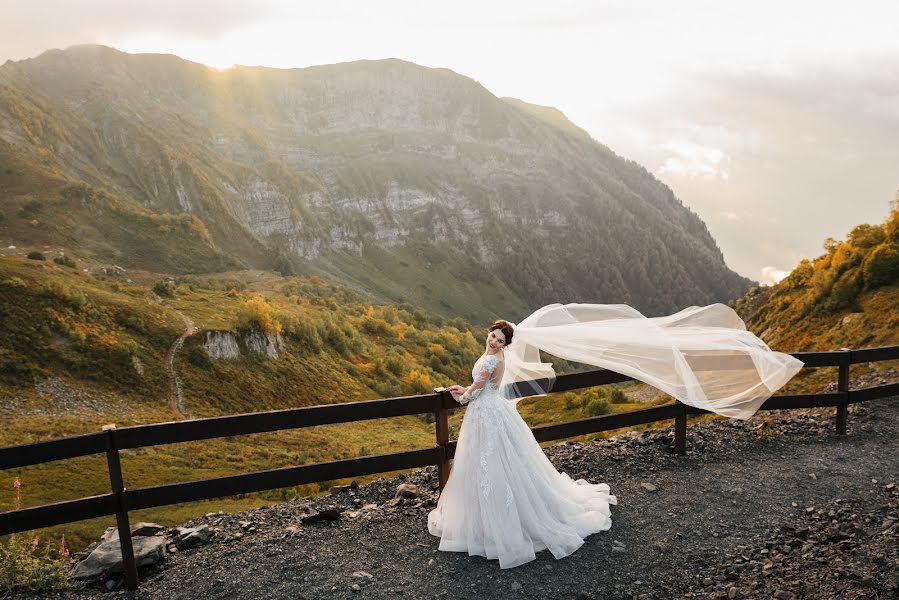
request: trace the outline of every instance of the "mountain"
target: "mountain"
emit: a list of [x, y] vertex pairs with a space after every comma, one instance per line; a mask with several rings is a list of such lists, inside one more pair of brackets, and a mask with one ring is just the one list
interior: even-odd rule
[[497, 317], [518, 318], [549, 302], [628, 303], [650, 315], [739, 297], [753, 282], [730, 270], [704, 222], [648, 171], [598, 143], [556, 109], [495, 96], [477, 82], [447, 69], [428, 68], [396, 59], [360, 61], [298, 69], [243, 67], [219, 70], [170, 55], [128, 54], [103, 46], [77, 46], [0, 66], [0, 235], [20, 244], [61, 244], [76, 254], [131, 267], [176, 273], [208, 273], [236, 268], [276, 268], [282, 272], [323, 276], [391, 301], [404, 301], [451, 316], [484, 322]]

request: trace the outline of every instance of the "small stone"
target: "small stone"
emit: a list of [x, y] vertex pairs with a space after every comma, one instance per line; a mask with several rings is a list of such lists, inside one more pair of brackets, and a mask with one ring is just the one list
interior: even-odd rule
[[514, 591], [518, 591], [522, 589], [522, 585], [521, 583], [517, 581], [513, 581], [511, 585], [511, 589]]
[[301, 522], [306, 523], [312, 523], [324, 520], [333, 521], [338, 521], [341, 517], [341, 513], [335, 509], [327, 509], [320, 511], [301, 517]]
[[396, 496], [405, 498], [412, 499], [416, 498], [420, 496], [420, 492], [419, 488], [415, 484], [409, 483], [403, 483], [398, 486], [396, 493]]
[[657, 486], [656, 486], [651, 483], [645, 482], [640, 483], [641, 488], [642, 488], [648, 492], [654, 492], [658, 490]]

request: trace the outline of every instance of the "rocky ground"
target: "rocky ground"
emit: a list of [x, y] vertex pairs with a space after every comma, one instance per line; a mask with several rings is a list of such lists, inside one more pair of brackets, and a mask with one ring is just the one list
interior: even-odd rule
[[95, 391], [87, 392], [56, 376], [36, 380], [34, 386], [34, 397], [28, 399], [16, 396], [0, 395], [0, 415], [4, 418], [12, 418], [25, 415], [68, 415], [84, 413], [113, 413], [122, 410], [122, 403], [112, 394], [105, 394]]
[[[318, 499], [303, 499], [234, 515], [212, 514], [189, 523], [187, 527], [208, 526], [212, 538], [198, 547], [170, 552], [159, 564], [141, 569], [141, 589], [135, 593], [91, 587], [81, 591], [41, 596], [65, 598], [111, 597], [151, 599], [242, 598], [538, 598], [542, 599], [663, 598], [899, 598], [899, 490], [895, 484], [899, 471], [899, 401], [894, 397], [851, 406], [847, 436], [834, 434], [834, 408], [759, 413], [749, 421], [723, 420], [689, 425], [687, 455], [673, 455], [671, 428], [584, 443], [563, 442], [545, 450], [556, 467], [576, 478], [608, 483], [619, 504], [612, 507], [613, 529], [592, 536], [573, 554], [559, 561], [544, 550], [534, 562], [502, 571], [496, 561], [437, 550], [439, 540], [427, 532], [426, 517], [437, 501], [435, 468], [356, 488], [351, 487]], [[418, 487], [418, 498], [394, 498], [403, 483]]]

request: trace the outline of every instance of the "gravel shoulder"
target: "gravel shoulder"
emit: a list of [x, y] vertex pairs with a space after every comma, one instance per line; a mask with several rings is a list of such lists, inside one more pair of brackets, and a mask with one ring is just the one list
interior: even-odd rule
[[[895, 484], [899, 470], [899, 399], [891, 398], [850, 406], [847, 436], [835, 435], [834, 408], [762, 412], [749, 421], [723, 420], [688, 425], [687, 455], [671, 453], [671, 428], [584, 443], [562, 442], [545, 450], [557, 468], [576, 478], [608, 483], [619, 501], [612, 509], [612, 529], [589, 537], [578, 551], [560, 561], [544, 550], [534, 562], [502, 571], [495, 560], [436, 550], [439, 540], [427, 532], [426, 516], [436, 502], [436, 471], [433, 467], [311, 500], [305, 499], [233, 515], [208, 515], [187, 525], [208, 524], [215, 532], [209, 545], [174, 554], [144, 571], [139, 592], [88, 590], [41, 596], [62, 598], [113, 597], [150, 599], [243, 598], [558, 598], [563, 599], [638, 598], [899, 598], [899, 490]], [[416, 483], [422, 496], [388, 506], [400, 483]], [[338, 520], [301, 523], [301, 516], [331, 508], [340, 512]]]

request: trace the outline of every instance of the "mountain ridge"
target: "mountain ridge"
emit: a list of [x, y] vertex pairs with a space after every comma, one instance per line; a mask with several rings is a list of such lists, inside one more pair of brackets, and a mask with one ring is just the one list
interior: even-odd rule
[[[234, 265], [320, 275], [393, 301], [405, 299], [445, 314], [485, 321], [500, 315], [527, 315], [537, 304], [560, 301], [627, 302], [647, 313], [670, 312], [685, 305], [729, 301], [754, 283], [725, 267], [723, 255], [703, 222], [651, 173], [594, 140], [555, 109], [495, 96], [476, 80], [443, 68], [424, 67], [398, 58], [358, 61], [293, 69], [243, 66], [220, 70], [171, 55], [141, 55], [90, 45], [52, 51], [1, 67], [0, 139], [9, 145], [6, 152], [44, 165], [62, 182], [77, 182], [116, 196], [126, 205], [160, 214], [195, 214], [209, 231], [208, 245]], [[142, 248], [117, 248], [122, 263]], [[190, 272], [184, 265], [162, 264], [163, 271]], [[0, 173], [0, 190], [9, 187], [10, 174]]]

